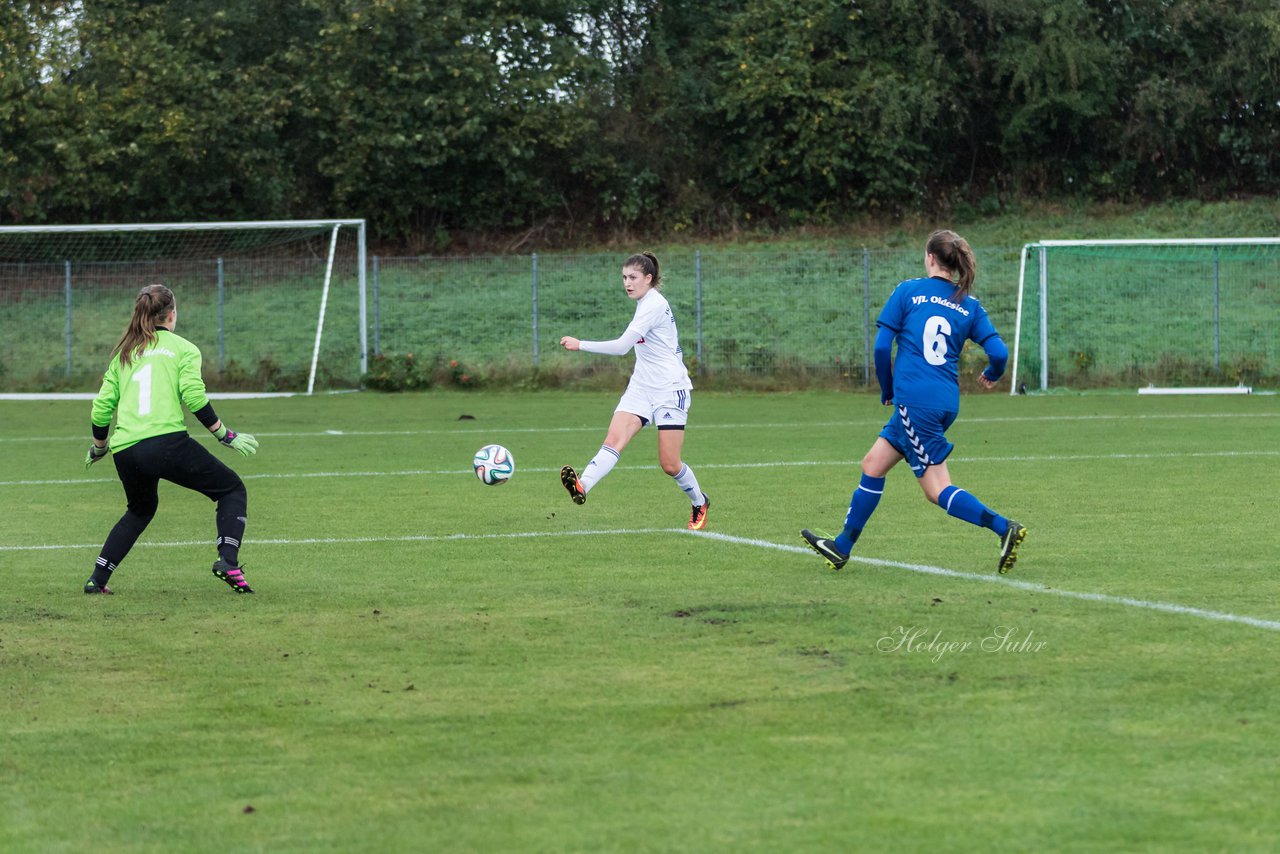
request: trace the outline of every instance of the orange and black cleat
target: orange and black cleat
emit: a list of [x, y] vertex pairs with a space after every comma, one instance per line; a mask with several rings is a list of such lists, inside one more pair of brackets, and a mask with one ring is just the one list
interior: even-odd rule
[[565, 487], [574, 503], [580, 505], [584, 504], [586, 500], [586, 492], [582, 487], [575, 470], [572, 466], [565, 465], [561, 470], [561, 480], [564, 487]]
[[690, 520], [687, 526], [689, 530], [701, 530], [705, 528], [710, 504], [709, 496], [703, 492], [704, 503], [692, 507]]

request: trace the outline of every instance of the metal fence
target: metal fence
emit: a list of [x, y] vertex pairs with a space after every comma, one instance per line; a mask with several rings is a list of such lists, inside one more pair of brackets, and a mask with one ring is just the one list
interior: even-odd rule
[[[290, 390], [304, 389], [321, 302], [317, 258], [188, 260], [181, 265], [97, 264], [0, 265], [0, 388], [10, 391], [95, 388], [138, 286], [158, 279], [174, 286], [180, 303], [179, 332], [202, 348], [211, 385]], [[897, 282], [923, 274], [922, 249], [800, 248], [762, 246], [678, 250], [662, 253], [663, 292], [673, 307], [689, 364], [694, 374], [832, 378], [855, 385], [875, 383], [871, 354], [877, 315]], [[1202, 376], [1217, 372], [1230, 382], [1243, 366], [1255, 382], [1280, 375], [1275, 329], [1280, 319], [1280, 268], [1256, 259], [1219, 257], [1212, 267], [1184, 262], [1106, 267], [1080, 266], [1075, 274], [1057, 262], [1045, 314], [1027, 304], [1020, 350], [1021, 370], [1032, 388], [1042, 369], [1040, 318], [1054, 324], [1050, 342], [1054, 384], [1095, 385], [1148, 379], [1169, 365]], [[565, 353], [557, 344], [562, 336], [610, 340], [622, 332], [635, 310], [621, 287], [621, 265], [628, 254], [538, 254], [514, 256], [368, 258], [364, 312], [369, 350], [374, 354], [413, 355], [421, 365], [463, 363], [482, 376], [575, 368], [610, 357]], [[360, 294], [353, 260], [336, 266], [330, 291], [316, 388], [349, 388], [361, 383]], [[979, 274], [975, 292], [1012, 349], [1021, 248], [977, 248]], [[1174, 337], [1160, 333], [1160, 294], [1215, 320]]]
[[[694, 371], [766, 375], [794, 373], [844, 377], [858, 384], [874, 381], [871, 353], [876, 317], [892, 289], [901, 280], [923, 274], [922, 250], [790, 249], [765, 248], [699, 249], [665, 253], [661, 258], [663, 289], [676, 317], [684, 351]], [[370, 277], [371, 345], [375, 353], [405, 354], [484, 365], [506, 360], [543, 368], [581, 359], [564, 353], [557, 344], [563, 335], [599, 340], [616, 338], [635, 312], [621, 285], [622, 254], [537, 255], [454, 258], [372, 256]], [[998, 325], [1012, 325], [1019, 250], [980, 250], [979, 294]]]
[[[248, 259], [226, 258], [156, 262], [64, 262], [52, 264], [0, 264], [0, 389], [9, 391], [96, 390], [114, 345], [129, 319], [135, 297], [141, 286], [159, 281], [172, 287], [178, 300], [178, 332], [201, 348], [205, 373], [243, 388], [306, 390], [320, 313], [325, 265], [322, 256]], [[350, 387], [360, 379], [358, 281], [351, 263], [335, 273], [326, 313], [329, 323], [320, 351], [321, 387]]]
[[[137, 287], [158, 280], [171, 285], [179, 299], [179, 332], [201, 347], [210, 379], [248, 388], [303, 389], [320, 309], [320, 259], [304, 257], [231, 259], [213, 258], [167, 262], [0, 264], [0, 388], [10, 391], [95, 388], [111, 348], [123, 328]], [[923, 273], [921, 249], [888, 250], [766, 247], [675, 250], [662, 255], [663, 292], [672, 305], [690, 366], [696, 374], [810, 375], [843, 378], [854, 384], [874, 382], [871, 352], [876, 316], [897, 282]], [[480, 371], [497, 366], [534, 371], [584, 362], [557, 346], [561, 336], [609, 340], [622, 332], [635, 310], [621, 287], [622, 254], [539, 254], [516, 256], [432, 257], [369, 256], [365, 300], [368, 345], [373, 354], [414, 354], [421, 364], [461, 361]], [[352, 258], [335, 267], [326, 316], [316, 388], [349, 388], [360, 383], [360, 296]], [[1012, 326], [1019, 250], [979, 250], [979, 293], [999, 327]]]

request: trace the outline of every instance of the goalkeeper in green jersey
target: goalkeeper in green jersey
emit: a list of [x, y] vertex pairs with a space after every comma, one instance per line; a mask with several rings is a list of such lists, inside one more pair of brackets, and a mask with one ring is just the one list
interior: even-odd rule
[[[85, 459], [86, 470], [111, 450], [128, 507], [107, 538], [83, 591], [87, 594], [109, 594], [108, 580], [153, 518], [158, 506], [158, 483], [161, 478], [199, 492], [216, 502], [217, 556], [212, 573], [239, 593], [253, 593], [237, 560], [246, 521], [247, 492], [239, 476], [185, 432], [184, 405], [221, 442], [245, 456], [255, 454], [259, 444], [251, 435], [230, 431], [218, 418], [208, 400], [201, 372], [201, 355], [197, 347], [173, 332], [177, 319], [176, 301], [170, 288], [157, 284], [144, 287], [137, 296], [129, 324], [117, 344], [92, 407], [92, 442]], [[117, 424], [113, 432], [109, 429], [114, 415]]]

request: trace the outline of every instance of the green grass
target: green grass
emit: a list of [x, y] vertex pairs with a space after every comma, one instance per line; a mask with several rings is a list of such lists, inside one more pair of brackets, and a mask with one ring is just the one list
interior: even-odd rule
[[[113, 580], [116, 597], [83, 597], [78, 590], [123, 502], [109, 462], [82, 471], [87, 402], [0, 402], [4, 528], [0, 540], [0, 715], [0, 851], [1123, 850], [1276, 850], [1280, 825], [1273, 808], [1280, 586], [1274, 573], [1277, 397], [1142, 399], [1132, 395], [966, 396], [949, 468], [957, 483], [1031, 529], [1011, 585], [995, 576], [996, 539], [927, 505], [908, 472], [897, 469], [851, 564], [837, 575], [799, 543], [798, 529], [839, 525], [860, 457], [887, 414], [870, 395], [698, 393], [684, 454], [714, 501], [708, 537], [686, 533], [687, 502], [657, 467], [653, 433], [643, 432], [580, 508], [558, 486], [557, 467], [590, 458], [616, 399], [613, 393], [432, 394], [218, 402], [220, 415], [263, 441], [258, 457], [225, 456], [247, 480], [251, 521], [242, 555], [257, 596], [235, 596], [210, 575], [213, 506], [196, 494], [162, 486], [160, 514]], [[493, 440], [513, 450], [518, 472], [507, 486], [483, 487], [467, 469], [471, 452]], [[982, 648], [1006, 630], [1018, 649]], [[893, 647], [904, 631], [920, 633], [911, 648]]]

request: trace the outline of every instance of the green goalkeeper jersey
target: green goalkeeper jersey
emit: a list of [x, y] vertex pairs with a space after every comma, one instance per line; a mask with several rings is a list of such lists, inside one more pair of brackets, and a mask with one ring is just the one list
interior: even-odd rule
[[138, 352], [127, 366], [122, 366], [119, 353], [112, 358], [92, 407], [92, 424], [99, 426], [109, 426], [114, 413], [117, 425], [110, 439], [110, 449], [119, 452], [144, 439], [186, 430], [184, 406], [194, 413], [209, 404], [201, 372], [202, 358], [199, 349], [187, 340], [164, 328], [156, 329], [156, 340]]

